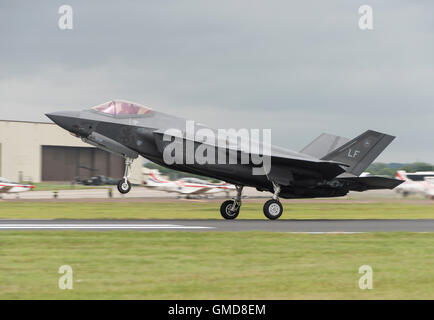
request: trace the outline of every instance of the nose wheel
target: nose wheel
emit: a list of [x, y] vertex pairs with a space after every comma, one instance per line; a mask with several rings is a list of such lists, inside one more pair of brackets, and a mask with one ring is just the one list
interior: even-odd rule
[[122, 194], [127, 194], [131, 189], [131, 184], [128, 179], [130, 175], [131, 170], [131, 166], [133, 162], [133, 159], [129, 158], [125, 158], [125, 168], [124, 175], [123, 179], [119, 180], [117, 187], [118, 191]]
[[124, 194], [128, 193], [131, 189], [131, 183], [126, 179], [122, 179], [124, 180], [120, 180], [117, 185], [117, 188], [120, 193]]

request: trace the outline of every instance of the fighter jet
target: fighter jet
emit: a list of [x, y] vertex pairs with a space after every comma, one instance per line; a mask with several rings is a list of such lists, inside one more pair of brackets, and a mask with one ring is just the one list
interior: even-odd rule
[[160, 112], [136, 103], [119, 100], [113, 100], [83, 111], [58, 112], [46, 114], [56, 124], [88, 143], [121, 156], [125, 158], [125, 168], [124, 177], [118, 182], [118, 189], [122, 194], [130, 191], [131, 185], [128, 180], [131, 164], [139, 155], [164, 167], [217, 179], [235, 185], [237, 193], [234, 199], [223, 202], [220, 208], [221, 215], [226, 219], [235, 219], [239, 214], [242, 202], [242, 191], [244, 186], [253, 187], [260, 191], [267, 191], [273, 194], [272, 198], [265, 203], [263, 209], [264, 215], [271, 220], [277, 219], [282, 215], [283, 209], [279, 198], [307, 198], [344, 196], [350, 191], [363, 191], [373, 189], [393, 189], [403, 181], [376, 176], [358, 177], [369, 165], [393, 140], [393, 136], [371, 130], [366, 131], [352, 140], [328, 134], [322, 134], [299, 152], [273, 146], [264, 138], [262, 142], [258, 142], [258, 135], [253, 135], [249, 145], [243, 142], [242, 135], [232, 134], [221, 137], [221, 129], [216, 130], [192, 121]]

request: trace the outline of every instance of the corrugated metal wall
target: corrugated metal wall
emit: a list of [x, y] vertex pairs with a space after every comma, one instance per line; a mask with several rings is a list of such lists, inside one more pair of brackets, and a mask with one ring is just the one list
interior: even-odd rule
[[123, 177], [124, 165], [124, 160], [120, 157], [99, 149], [94, 148], [78, 147], [52, 146], [42, 146], [42, 181], [71, 181], [77, 177], [83, 179], [99, 175], [103, 175], [108, 177], [119, 178]]

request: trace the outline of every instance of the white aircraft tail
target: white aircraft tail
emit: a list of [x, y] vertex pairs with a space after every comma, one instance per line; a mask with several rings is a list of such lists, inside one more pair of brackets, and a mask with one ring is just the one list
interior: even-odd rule
[[406, 181], [408, 180], [407, 173], [405, 170], [398, 170], [396, 173], [395, 179], [396, 178], [400, 180]]
[[151, 186], [159, 186], [166, 183], [171, 182], [167, 180], [162, 178], [158, 170], [151, 170], [147, 176], [146, 185]]

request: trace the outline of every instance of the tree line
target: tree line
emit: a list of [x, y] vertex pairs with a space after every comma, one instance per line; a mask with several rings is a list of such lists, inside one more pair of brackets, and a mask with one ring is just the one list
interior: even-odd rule
[[374, 175], [379, 175], [383, 176], [394, 177], [398, 170], [404, 170], [408, 172], [427, 171], [434, 171], [434, 165], [427, 163], [422, 162], [406, 163], [383, 163], [377, 162], [379, 163], [374, 163], [369, 166], [366, 171]]

